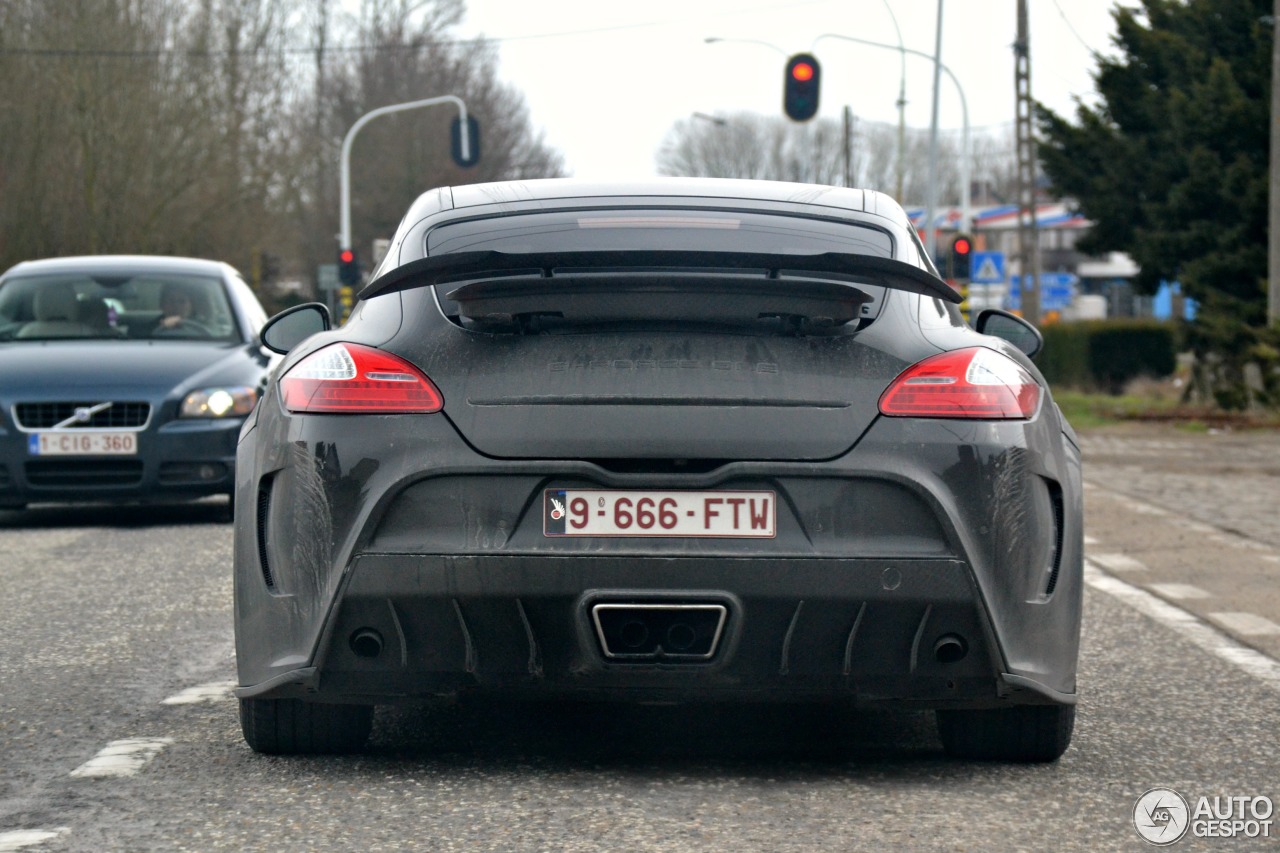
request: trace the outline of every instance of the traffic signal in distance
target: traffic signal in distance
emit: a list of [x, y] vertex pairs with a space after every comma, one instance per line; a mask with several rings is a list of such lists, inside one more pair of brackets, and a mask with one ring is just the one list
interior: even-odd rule
[[962, 232], [952, 238], [948, 255], [948, 278], [955, 280], [968, 280], [971, 275], [971, 261], [973, 250], [973, 241], [971, 236]]
[[473, 116], [468, 115], [467, 119], [468, 141], [468, 149], [467, 156], [464, 156], [461, 142], [461, 133], [462, 123], [460, 117], [455, 117], [451, 124], [451, 157], [457, 165], [463, 167], [472, 167], [478, 162], [480, 155], [480, 134], [478, 122]]
[[360, 282], [361, 276], [358, 260], [355, 251], [349, 248], [339, 250], [338, 263], [338, 276], [341, 283], [347, 286], [354, 286]]
[[801, 122], [810, 120], [817, 113], [819, 102], [820, 67], [815, 57], [807, 53], [801, 53], [791, 57], [786, 64], [784, 84], [784, 113], [793, 120]]

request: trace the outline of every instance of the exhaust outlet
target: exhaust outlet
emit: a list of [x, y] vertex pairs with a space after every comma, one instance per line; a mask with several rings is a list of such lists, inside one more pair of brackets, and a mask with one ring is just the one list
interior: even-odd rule
[[957, 663], [968, 654], [967, 642], [961, 636], [954, 634], [946, 634], [939, 638], [934, 645], [934, 656], [936, 661], [943, 664]]
[[703, 661], [711, 659], [716, 653], [727, 617], [727, 608], [724, 604], [648, 603], [598, 603], [591, 606], [590, 614], [602, 650], [606, 658], [622, 662], [683, 661]]
[[349, 641], [350, 649], [359, 657], [372, 659], [377, 657], [381, 654], [384, 643], [382, 635], [374, 628], [361, 628], [352, 633]]

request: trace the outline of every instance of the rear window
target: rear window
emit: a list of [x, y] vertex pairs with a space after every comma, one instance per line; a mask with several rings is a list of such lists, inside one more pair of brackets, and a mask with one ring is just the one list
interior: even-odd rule
[[98, 274], [85, 272], [10, 276], [0, 287], [0, 340], [20, 341], [65, 338], [124, 340], [132, 339], [237, 341], [241, 339], [221, 278], [177, 273]]
[[894, 242], [887, 233], [869, 226], [804, 217], [717, 210], [626, 209], [616, 210], [561, 211], [518, 214], [453, 222], [436, 227], [427, 236], [426, 252], [429, 256], [456, 252], [493, 250], [513, 253], [608, 250], [637, 250], [734, 251], [805, 255], [835, 252], [893, 258]]

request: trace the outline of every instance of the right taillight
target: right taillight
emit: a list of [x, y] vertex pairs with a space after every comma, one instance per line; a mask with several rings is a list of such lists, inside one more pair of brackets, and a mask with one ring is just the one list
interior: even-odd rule
[[975, 347], [940, 354], [918, 362], [898, 376], [880, 398], [879, 409], [883, 415], [901, 417], [965, 419], [1030, 419], [1035, 413], [1041, 400], [1042, 388], [1024, 368], [1011, 359], [991, 349]]

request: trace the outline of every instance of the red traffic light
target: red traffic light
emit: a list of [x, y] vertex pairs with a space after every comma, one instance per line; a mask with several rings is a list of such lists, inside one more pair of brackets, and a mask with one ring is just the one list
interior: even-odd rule
[[339, 259], [340, 263], [349, 264], [355, 261], [355, 255], [352, 249], [344, 249], [340, 251]]
[[953, 251], [958, 254], [962, 255], [966, 255], [970, 253], [972, 247], [970, 242], [967, 238], [961, 237], [956, 239], [953, 245]]
[[794, 64], [791, 68], [791, 76], [796, 80], [802, 82], [807, 82], [813, 79], [815, 72], [814, 66], [806, 62], [801, 61]]
[[786, 65], [784, 81], [784, 112], [790, 119], [800, 122], [807, 121], [813, 118], [817, 112], [819, 104], [820, 65], [812, 54], [802, 53], [790, 57]]

